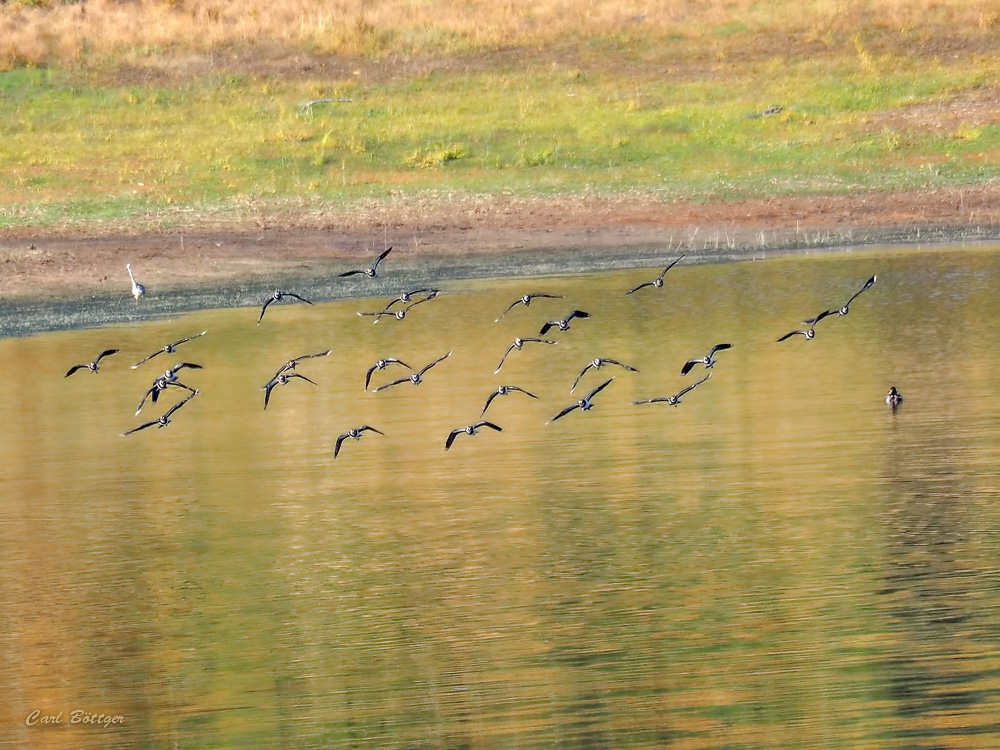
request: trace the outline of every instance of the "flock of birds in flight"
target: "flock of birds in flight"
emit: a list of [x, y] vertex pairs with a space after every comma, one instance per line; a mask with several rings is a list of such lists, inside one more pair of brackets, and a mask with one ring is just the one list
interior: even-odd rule
[[[176, 412], [201, 392], [181, 382], [177, 373], [184, 369], [199, 370], [204, 366], [182, 360], [156, 378], [140, 400], [135, 415], [139, 415], [147, 403], [156, 404], [161, 394], [171, 389], [184, 391], [183, 397], [155, 419], [144, 422], [122, 433], [127, 436], [154, 426], [160, 428], [167, 426]], [[717, 354], [733, 347], [732, 343], [717, 343], [705, 355], [687, 360], [680, 369], [681, 376], [686, 376], [700, 364], [706, 373], [674, 394], [634, 401], [634, 405], [661, 403], [677, 406], [684, 396], [710, 379]], [[407, 375], [376, 386], [371, 391], [377, 392], [408, 383], [419, 385], [430, 370], [451, 356], [450, 350], [417, 369], [394, 357], [381, 358], [369, 367], [365, 376], [365, 391], [369, 390], [374, 373], [393, 365], [411, 372]], [[568, 331], [572, 320], [589, 318], [591, 313], [574, 308], [565, 317], [546, 321], [535, 337], [516, 337], [504, 353], [493, 373], [498, 374], [511, 354], [522, 349], [525, 344], [556, 345], [557, 341], [543, 337], [551, 330]], [[502, 432], [502, 427], [484, 417], [497, 397], [517, 392], [536, 400], [538, 396], [516, 385], [499, 385], [488, 397], [478, 419], [471, 424], [453, 429], [446, 437], [444, 446], [447, 451], [459, 435], [475, 435], [483, 428]], [[388, 302], [380, 312], [358, 312], [359, 316], [375, 317], [375, 325], [386, 315], [401, 321], [414, 306], [436, 299], [439, 289], [417, 289], [401, 293]], [[267, 409], [274, 389], [298, 379], [316, 385], [315, 381], [296, 371], [300, 362], [332, 354], [332, 349], [299, 356], [285, 362], [261, 388], [264, 392], [263, 407]], [[810, 341], [816, 336], [816, 325], [825, 319], [847, 315], [853, 302], [876, 283], [876, 276], [872, 276], [839, 308], [825, 310], [801, 322], [807, 328], [791, 330], [776, 340], [782, 342], [799, 335]], [[604, 380], [585, 395], [560, 410], [546, 424], [559, 420], [576, 410], [589, 411], [595, 398], [615, 380], [611, 377]], [[631, 372], [639, 372], [635, 367], [612, 358], [598, 357], [587, 364], [573, 382], [570, 393], [574, 393], [587, 373], [610, 365]], [[167, 344], [130, 366], [135, 370], [161, 354], [175, 354], [178, 347], [207, 334], [206, 330]], [[262, 304], [257, 323], [261, 324], [270, 305], [289, 299], [312, 305], [311, 301], [293, 292], [275, 290]], [[519, 305], [529, 307], [534, 299], [561, 299], [561, 295], [532, 291], [513, 301], [493, 322], [499, 322]], [[335, 442], [334, 457], [338, 456], [345, 440], [359, 440], [365, 432], [386, 435], [380, 430], [365, 423], [340, 435]], [[104, 359], [118, 353], [119, 349], [105, 349], [92, 361], [73, 365], [66, 373], [68, 377], [83, 369], [97, 374]], [[390, 247], [377, 256], [370, 267], [340, 273], [340, 277], [363, 276], [374, 280], [378, 275], [379, 266], [392, 251]], [[665, 267], [656, 278], [642, 283], [624, 293], [628, 296], [647, 288], [663, 288], [665, 276], [685, 256], [680, 256]], [[127, 264], [134, 299], [137, 303], [146, 293], [146, 288], [135, 279], [131, 264]], [[894, 385], [884, 399], [894, 411], [904, 399]]]

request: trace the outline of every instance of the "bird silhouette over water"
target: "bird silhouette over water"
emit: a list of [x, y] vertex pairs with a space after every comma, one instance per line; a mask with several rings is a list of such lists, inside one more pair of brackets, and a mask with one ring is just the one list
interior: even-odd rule
[[664, 285], [664, 278], [667, 272], [677, 264], [684, 256], [682, 255], [667, 266], [656, 279], [642, 283], [625, 293], [625, 296], [630, 295], [644, 288], [649, 287], [662, 288]]
[[178, 346], [182, 344], [205, 335], [208, 331], [203, 331], [188, 337], [183, 338], [168, 344], [131, 366], [131, 369], [135, 369], [157, 356], [164, 353], [175, 353]]
[[584, 411], [590, 410], [593, 406], [592, 401], [593, 397], [608, 386], [615, 379], [612, 378], [605, 381], [591, 391], [588, 395], [563, 409], [550, 420], [549, 423], [553, 422], [559, 419], [573, 411], [579, 408]]
[[368, 390], [372, 375], [377, 370], [384, 370], [389, 364], [398, 364], [408, 369], [412, 369], [409, 365], [402, 361], [393, 357], [385, 357], [387, 358], [380, 359], [367, 370], [365, 381], [365, 390]]
[[282, 371], [273, 378], [262, 388], [265, 392], [264, 409], [266, 410], [268, 406], [272, 391], [276, 386], [285, 385], [295, 378], [301, 379], [314, 385], [317, 385], [314, 381], [302, 375], [295, 372], [290, 372]]
[[378, 268], [380, 264], [392, 250], [393, 248], [389, 247], [377, 256], [370, 268], [364, 269], [356, 269], [339, 274], [340, 277], [347, 277], [355, 275], [363, 275], [369, 278], [376, 278], [378, 274]]
[[378, 386], [372, 391], [377, 392], [393, 386], [409, 382], [418, 385], [422, 382], [422, 378], [425, 373], [437, 364], [446, 359], [451, 355], [450, 351], [426, 365], [420, 370], [408, 376], [389, 383]]
[[286, 297], [290, 297], [310, 305], [314, 304], [309, 300], [295, 293], [278, 290], [275, 290], [267, 299], [263, 304], [258, 321], [258, 325], [260, 324], [268, 307], [273, 303], [282, 301]]
[[716, 352], [726, 350], [734, 346], [730, 343], [718, 344], [713, 346], [708, 355], [700, 358], [689, 359], [682, 368], [680, 373], [682, 376], [688, 374], [694, 366], [701, 364], [708, 368], [712, 368], [715, 363], [714, 356]]
[[160, 428], [167, 426], [171, 421], [171, 416], [179, 409], [197, 395], [201, 391], [195, 390], [179, 402], [173, 405], [170, 409], [157, 419], [145, 423], [122, 433], [122, 436], [126, 436], [153, 426]]
[[491, 422], [482, 420], [470, 425], [452, 430], [446, 440], [445, 446], [445, 450], [449, 449], [457, 436], [463, 434], [472, 436], [476, 435], [479, 429], [483, 427], [487, 427], [496, 431], [502, 431], [502, 428]]
[[570, 326], [570, 321], [576, 318], [590, 318], [590, 313], [579, 310], [574, 310], [562, 319], [549, 321], [542, 326], [539, 335], [545, 335], [550, 328], [557, 327], [561, 331], [569, 330]]
[[701, 379], [687, 386], [672, 396], [660, 397], [635, 401], [632, 404], [637, 405], [655, 403], [666, 403], [675, 406], [679, 404], [682, 396], [709, 380], [711, 376], [711, 371]]
[[351, 429], [347, 432], [339, 436], [335, 444], [334, 457], [335, 459], [338, 455], [345, 440], [350, 439], [359, 440], [365, 431], [370, 431], [384, 436], [384, 433], [377, 429], [368, 425], [363, 425], [359, 427]]
[[494, 372], [495, 375], [499, 372], [510, 353], [515, 350], [521, 350], [524, 344], [531, 342], [553, 345], [558, 343], [557, 341], [537, 338], [527, 338], [517, 337], [512, 344], [508, 347], [501, 360]]
[[140, 298], [144, 296], [146, 292], [146, 287], [135, 279], [131, 268], [131, 264], [125, 264], [130, 277], [131, 283], [131, 291], [135, 301], [138, 302]]
[[77, 371], [81, 369], [87, 369], [96, 374], [100, 368], [100, 363], [103, 358], [117, 353], [119, 349], [115, 348], [105, 350], [98, 355], [95, 360], [87, 363], [77, 364], [70, 368], [64, 377], [68, 377], [72, 375]]
[[618, 366], [632, 372], [639, 372], [636, 368], [613, 359], [600, 357], [591, 361], [579, 374], [570, 389], [570, 393], [574, 392], [584, 375], [591, 369], [600, 369], [606, 364], [610, 364]]
[[498, 322], [517, 305], [522, 304], [526, 307], [529, 307], [532, 300], [538, 298], [562, 299], [561, 295], [550, 294], [546, 293], [528, 293], [513, 302], [496, 318], [494, 322]]
[[818, 322], [831, 315], [835, 315], [837, 311], [826, 310], [813, 318], [802, 321], [808, 328], [804, 330], [799, 329], [791, 331], [778, 338], [777, 341], [780, 342], [797, 335], [802, 335], [808, 340], [815, 338], [815, 327]]
[[532, 398], [537, 399], [538, 397], [524, 389], [514, 385], [501, 385], [493, 392], [489, 396], [481, 413], [483, 416], [495, 398], [506, 395], [512, 392], [520, 392]]

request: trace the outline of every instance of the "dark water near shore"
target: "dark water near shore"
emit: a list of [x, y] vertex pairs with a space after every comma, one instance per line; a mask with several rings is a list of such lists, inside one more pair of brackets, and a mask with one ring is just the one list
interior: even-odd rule
[[[0, 340], [3, 376], [0, 487], [0, 744], [11, 747], [753, 747], [1000, 747], [1000, 251], [943, 247], [930, 250], [851, 253], [672, 269], [662, 289], [622, 295], [661, 268], [542, 279], [456, 282], [401, 321], [358, 318], [385, 299], [271, 307], [259, 328], [256, 308], [204, 311], [158, 322]], [[201, 393], [173, 415], [170, 426], [119, 436], [179, 400], [178, 392], [132, 416], [155, 375], [182, 359], [205, 365], [179, 374]], [[365, 392], [365, 370], [382, 356], [395, 356], [418, 368], [451, 350], [420, 384]], [[703, 372], [679, 376], [681, 364], [723, 341], [735, 346], [718, 354], [711, 380], [686, 395], [680, 407], [631, 401], [674, 393]], [[599, 355], [634, 365], [638, 374], [608, 365], [583, 377], [583, 393], [614, 375], [591, 409], [545, 424], [576, 397], [568, 389], [585, 364]], [[548, 346], [528, 344], [492, 373], [514, 336], [536, 336], [541, 323], [576, 308], [591, 312]], [[879, 282], [855, 301], [848, 316], [820, 321], [815, 340], [774, 341], [805, 318], [841, 304], [874, 273]], [[261, 387], [285, 359], [329, 348], [334, 352], [297, 368], [312, 380], [277, 387], [265, 412]], [[512, 383], [537, 395], [496, 398], [486, 416], [503, 428], [444, 444], [450, 430], [477, 420], [491, 390]], [[134, 370], [128, 367], [166, 342], [207, 329], [209, 334]], [[95, 374], [65, 370], [109, 347], [121, 348]], [[509, 303], [528, 290], [564, 295], [534, 302], [492, 322]], [[384, 431], [346, 442], [334, 460], [336, 436], [363, 423]], [[895, 413], [882, 400], [891, 384], [907, 399]], [[407, 374], [399, 367], [373, 373], [373, 386]], [[122, 719], [103, 728], [78, 719], [99, 714]]]

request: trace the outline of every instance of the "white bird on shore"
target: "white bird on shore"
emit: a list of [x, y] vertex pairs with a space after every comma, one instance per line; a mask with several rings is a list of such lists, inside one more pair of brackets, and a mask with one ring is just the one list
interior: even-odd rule
[[145, 286], [138, 282], [132, 273], [131, 264], [125, 264], [130, 277], [133, 296], [136, 302], [145, 294], [146, 290]]

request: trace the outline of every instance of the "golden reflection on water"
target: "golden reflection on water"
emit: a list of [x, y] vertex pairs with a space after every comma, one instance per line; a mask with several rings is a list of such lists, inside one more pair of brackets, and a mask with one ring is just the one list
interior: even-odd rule
[[[358, 318], [385, 300], [273, 306], [259, 327], [256, 309], [208, 311], [141, 326], [50, 334], [0, 342], [5, 370], [0, 565], [1, 718], [16, 744], [33, 747], [351, 745], [378, 747], [553, 744], [620, 746], [985, 746], [1000, 739], [996, 718], [998, 420], [997, 386], [1000, 254], [945, 248], [673, 268], [663, 289], [622, 296], [650, 271], [456, 284], [400, 321]], [[206, 365], [180, 378], [201, 391], [166, 428], [119, 436], [181, 397], [170, 391], [138, 418], [131, 415], [154, 376], [182, 359]], [[421, 366], [450, 351], [419, 385], [364, 392], [364, 371], [384, 355]], [[630, 402], [675, 393], [702, 370], [680, 377], [680, 365], [723, 341], [712, 378], [677, 406]], [[880, 280], [841, 318], [821, 322], [814, 340], [774, 341], [822, 308], [838, 306], [875, 272]], [[593, 314], [554, 336], [557, 346], [527, 345], [492, 374], [508, 344], [577, 307]], [[443, 444], [450, 430], [476, 421], [489, 394], [500, 384], [518, 384], [540, 398], [511, 394], [495, 400], [486, 416], [504, 428]], [[24, 726], [35, 708], [45, 715], [79, 710], [124, 716], [121, 726]], [[265, 412], [261, 387], [288, 358], [331, 348], [332, 356], [302, 362], [298, 371], [316, 381], [277, 387]], [[209, 334], [134, 371], [128, 367], [165, 342], [208, 328]], [[563, 407], [613, 375], [590, 409], [545, 425]], [[64, 372], [110, 345], [122, 348], [97, 374]], [[598, 355], [632, 364], [638, 374], [607, 365], [568, 392], [583, 367]], [[536, 300], [492, 322], [513, 299], [530, 290], [564, 294], [564, 300]], [[336, 436], [365, 423], [384, 431], [348, 441], [334, 460]], [[895, 414], [881, 400], [894, 383], [907, 399]], [[406, 373], [392, 367], [373, 376], [373, 386]]]

